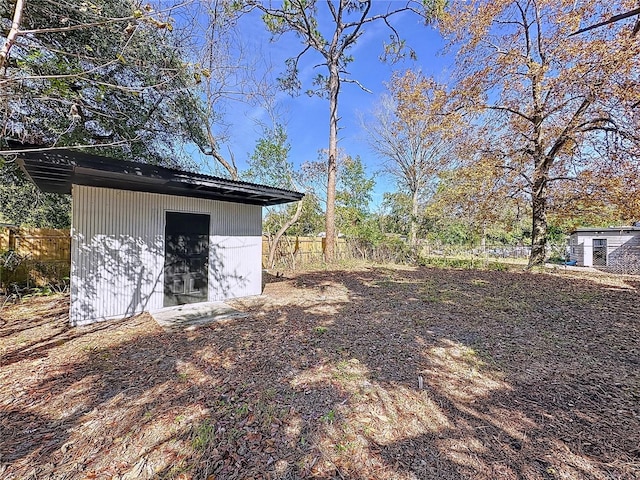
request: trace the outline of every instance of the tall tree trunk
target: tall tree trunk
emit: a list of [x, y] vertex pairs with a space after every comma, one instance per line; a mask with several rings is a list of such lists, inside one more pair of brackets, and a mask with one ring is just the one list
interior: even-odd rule
[[532, 198], [532, 247], [527, 269], [543, 265], [546, 257], [547, 229], [547, 214], [546, 210], [547, 194], [548, 167], [543, 162], [536, 170], [533, 181]]
[[414, 250], [417, 246], [417, 236], [418, 224], [417, 220], [418, 214], [418, 193], [417, 189], [412, 192], [411, 207], [410, 230], [410, 245]]
[[325, 261], [331, 264], [335, 259], [336, 232], [335, 223], [335, 205], [337, 174], [337, 161], [338, 151], [337, 144], [338, 122], [338, 100], [340, 84], [339, 76], [338, 57], [329, 62], [329, 85], [330, 119], [329, 152], [328, 167], [327, 190], [327, 199], [325, 223], [326, 240], [325, 247]]
[[298, 221], [302, 213], [303, 201], [299, 201], [297, 206], [296, 211], [292, 217], [277, 231], [273, 240], [270, 246], [268, 260], [268, 264], [269, 268], [273, 268], [275, 255], [279, 241], [284, 234], [294, 223]]

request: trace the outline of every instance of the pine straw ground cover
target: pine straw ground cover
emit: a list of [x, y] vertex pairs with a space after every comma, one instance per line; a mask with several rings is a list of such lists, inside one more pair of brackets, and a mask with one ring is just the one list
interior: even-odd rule
[[81, 328], [67, 328], [67, 297], [33, 298], [0, 310], [0, 478], [84, 478], [115, 479], [152, 478], [246, 479], [250, 478], [433, 479], [640, 479], [640, 308], [638, 279], [558, 273], [533, 273], [371, 267], [358, 270], [299, 273], [266, 285], [264, 296], [232, 303], [249, 314], [247, 318], [223, 320], [193, 331], [165, 332], [148, 315]]

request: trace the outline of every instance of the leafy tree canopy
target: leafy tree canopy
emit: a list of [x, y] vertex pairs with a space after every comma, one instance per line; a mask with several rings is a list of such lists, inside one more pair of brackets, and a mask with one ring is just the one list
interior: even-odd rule
[[[26, 2], [0, 2], [0, 23], [4, 37], [0, 37], [0, 129], [0, 153], [20, 149], [19, 142], [38, 147], [79, 146], [97, 154], [189, 169], [196, 167], [183, 150], [185, 144], [204, 135], [200, 121], [195, 115], [198, 99], [190, 89], [190, 67], [182, 60], [170, 17], [131, 0], [106, 0], [99, 2], [55, 2], [51, 0], [33, 0]], [[2, 167], [3, 184], [0, 196], [4, 217], [15, 223], [37, 226], [69, 226], [69, 197], [42, 193], [25, 179], [13, 163], [15, 156], [5, 155], [6, 163]]]
[[[143, 7], [130, 0], [107, 0], [96, 3], [86, 2], [69, 3], [46, 0], [25, 1], [23, 11], [18, 11], [18, 4], [3, 2], [0, 6], [0, 19], [9, 36], [2, 43], [9, 48], [0, 77], [0, 120], [3, 133], [0, 149], [7, 150], [6, 138], [44, 146], [99, 146], [101, 154], [189, 168], [194, 168], [182, 150], [185, 141], [202, 132], [193, 113], [197, 100], [188, 89], [189, 70], [181, 57], [181, 51], [171, 33], [172, 25], [170, 18], [148, 6]], [[17, 17], [20, 21], [17, 29], [9, 29]]]
[[591, 171], [601, 180], [607, 172], [595, 166], [637, 155], [638, 127], [636, 110], [640, 60], [640, 43], [625, 29], [613, 24], [592, 31], [590, 35], [569, 36], [582, 23], [592, 23], [611, 17], [612, 3], [602, 1], [542, 0], [534, 2], [518, 0], [454, 1], [448, 15], [441, 20], [442, 31], [458, 46], [457, 69], [460, 96], [464, 98], [468, 112], [477, 114], [476, 120], [485, 134], [476, 136], [475, 149], [487, 153], [492, 162], [515, 181], [513, 186], [530, 197], [532, 225], [532, 251], [528, 267], [542, 264], [545, 260], [548, 219], [554, 193], [572, 182], [582, 182], [584, 171]]
[[71, 221], [70, 215], [71, 211], [71, 197], [67, 195], [60, 195], [41, 192], [32, 182], [26, 179], [15, 163], [7, 163], [0, 171], [0, 222], [22, 226], [56, 228], [69, 228]]

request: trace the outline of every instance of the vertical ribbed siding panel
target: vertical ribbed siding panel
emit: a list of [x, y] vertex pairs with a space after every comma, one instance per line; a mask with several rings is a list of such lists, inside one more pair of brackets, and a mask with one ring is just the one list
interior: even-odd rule
[[73, 185], [71, 292], [72, 296], [70, 321], [74, 326], [114, 317], [123, 317], [146, 311], [153, 311], [163, 307], [164, 228], [166, 211], [210, 214], [209, 291], [209, 301], [261, 294], [261, 207], [199, 199]]
[[72, 202], [71, 219], [71, 257], [70, 280], [70, 323], [75, 326], [77, 317], [75, 303], [79, 293], [78, 287], [79, 281], [82, 275], [82, 266], [81, 257], [78, 252], [79, 245], [82, 243], [78, 233], [81, 229], [78, 213], [79, 203], [81, 204], [83, 192], [78, 190], [77, 186], [72, 186], [72, 196], [75, 200]]
[[572, 261], [578, 261], [578, 247], [577, 243], [578, 239], [577, 235], [575, 233], [570, 236], [569, 241], [569, 260]]
[[215, 219], [212, 223], [212, 230], [210, 256], [209, 292], [211, 300], [219, 300], [261, 294], [261, 263], [261, 211], [260, 207], [222, 202], [218, 202]]
[[640, 269], [640, 236], [637, 232], [624, 231], [615, 233], [609, 232], [595, 237], [600, 238], [607, 238], [607, 266], [613, 267], [615, 271], [626, 273], [634, 273]]

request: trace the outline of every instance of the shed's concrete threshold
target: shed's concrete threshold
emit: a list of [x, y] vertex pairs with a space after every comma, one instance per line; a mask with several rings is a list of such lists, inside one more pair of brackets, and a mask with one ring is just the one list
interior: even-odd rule
[[212, 322], [225, 319], [246, 317], [247, 314], [237, 310], [222, 302], [207, 302], [205, 303], [189, 304], [163, 308], [151, 314], [158, 324], [165, 329], [193, 329]]

